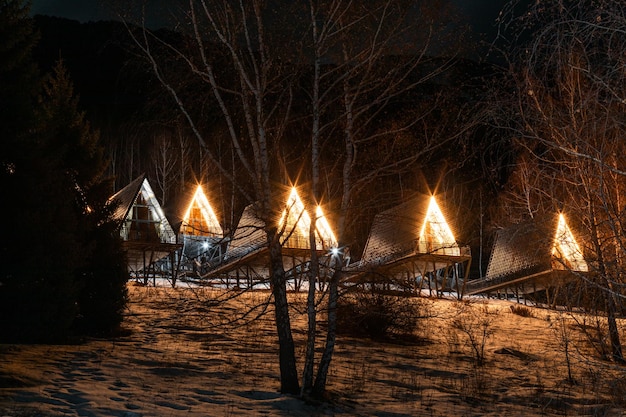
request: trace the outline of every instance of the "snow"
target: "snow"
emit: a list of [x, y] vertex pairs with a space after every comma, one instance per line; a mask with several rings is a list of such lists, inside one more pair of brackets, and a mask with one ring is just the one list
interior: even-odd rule
[[[226, 290], [194, 287], [181, 288], [129, 286], [130, 301], [124, 324], [129, 334], [112, 340], [92, 339], [80, 345], [0, 345], [0, 416], [236, 416], [272, 415], [277, 416], [396, 416], [431, 415], [495, 416], [584, 415], [624, 415], [625, 368], [594, 359], [592, 351], [569, 315], [531, 306], [531, 318], [512, 314], [510, 301], [479, 299], [457, 301], [452, 297], [440, 300], [423, 298], [406, 302], [417, 302], [428, 317], [420, 321], [413, 339], [390, 343], [340, 336], [329, 376], [329, 402], [310, 404], [294, 397], [280, 394], [275, 330], [272, 311], [251, 322], [241, 316], [244, 311], [253, 310], [255, 318], [269, 297], [268, 291], [249, 292], [231, 300]], [[486, 366], [475, 367], [465, 336], [453, 323], [462, 314], [466, 321], [487, 322], [492, 335], [486, 342]], [[306, 321], [304, 305], [305, 294], [290, 294], [297, 356], [301, 359], [305, 349]], [[571, 352], [576, 385], [567, 384], [564, 349], [555, 327], [565, 319], [575, 348]]]

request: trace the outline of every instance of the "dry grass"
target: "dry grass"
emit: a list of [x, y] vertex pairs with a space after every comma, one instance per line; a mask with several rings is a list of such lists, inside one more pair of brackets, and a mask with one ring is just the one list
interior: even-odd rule
[[532, 309], [522, 305], [511, 305], [510, 308], [512, 313], [518, 315], [522, 317], [533, 317]]
[[[520, 316], [511, 309], [511, 303], [500, 301], [470, 303], [444, 300], [430, 300], [428, 317], [418, 321], [415, 333], [417, 337], [391, 343], [352, 337], [340, 337], [329, 378], [329, 403], [312, 405], [278, 393], [277, 349], [272, 310], [262, 311], [268, 293], [249, 293], [242, 297], [222, 302], [229, 294], [214, 290], [197, 291], [159, 288], [130, 288], [131, 300], [124, 325], [131, 334], [114, 340], [93, 340], [74, 346], [0, 345], [0, 416], [222, 416], [286, 415], [297, 416], [321, 415], [434, 416], [530, 416], [563, 415], [620, 416], [626, 411], [626, 369], [597, 359], [593, 349], [584, 347], [586, 340], [578, 324], [585, 320], [560, 318], [560, 325], [568, 325], [568, 359], [564, 356], [563, 343], [554, 332], [554, 312], [531, 308], [529, 316]], [[293, 310], [294, 337], [299, 358], [303, 355], [306, 324], [301, 295], [293, 294], [294, 302], [299, 308]], [[467, 333], [479, 330], [476, 340], [482, 347], [482, 366], [477, 366], [476, 350]], [[576, 384], [568, 382], [568, 361]], [[242, 317], [244, 310], [253, 313]]]

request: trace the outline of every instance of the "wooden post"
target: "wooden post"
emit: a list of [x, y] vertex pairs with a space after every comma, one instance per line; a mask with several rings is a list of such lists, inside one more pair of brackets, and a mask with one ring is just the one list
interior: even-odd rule
[[471, 265], [471, 256], [467, 262], [467, 266], [464, 270], [463, 278], [463, 282], [461, 291], [460, 298], [464, 295], [466, 283], [468, 278]]
[[441, 292], [441, 296], [443, 296], [443, 292], [444, 292], [446, 288], [447, 278], [449, 273], [449, 269], [450, 265], [448, 261], [444, 270], [444, 274], [442, 279]]

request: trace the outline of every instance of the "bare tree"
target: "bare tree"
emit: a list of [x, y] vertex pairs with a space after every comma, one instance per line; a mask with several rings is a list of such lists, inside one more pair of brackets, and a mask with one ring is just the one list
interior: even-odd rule
[[[240, 189], [250, 202], [257, 201], [265, 224], [270, 260], [270, 276], [279, 346], [279, 359], [281, 379], [281, 392], [299, 394], [299, 385], [286, 291], [286, 286], [279, 232], [275, 219], [279, 217], [278, 191], [272, 183], [272, 174], [278, 171], [279, 156], [278, 145], [283, 137], [291, 109], [292, 93], [292, 73], [274, 52], [281, 41], [272, 37], [276, 34], [266, 29], [266, 12], [263, 1], [193, 0], [188, 3], [185, 21], [191, 48], [185, 49], [154, 34], [144, 28], [138, 32], [129, 27], [135, 42], [148, 60], [156, 76], [177, 105], [179, 110], [187, 120], [198, 142], [207, 156], [226, 178], [232, 178], [231, 172], [219, 163], [219, 159], [211, 148], [182, 93], [172, 81], [173, 77], [162, 64], [161, 57], [154, 53], [157, 49], [170, 53], [173, 58], [182, 62], [190, 77], [194, 77], [200, 85], [212, 94], [227, 126], [229, 142], [237, 156], [237, 164], [253, 185], [253, 196]], [[221, 52], [219, 58], [224, 60], [232, 74], [232, 83], [215, 65], [216, 55], [208, 48], [214, 42]]]
[[[307, 208], [311, 219], [310, 241], [312, 249], [308, 307], [309, 329], [302, 388], [317, 395], [324, 393], [336, 336], [336, 308], [343, 268], [341, 249], [348, 244], [347, 230], [356, 219], [355, 196], [377, 178], [402, 172], [435, 149], [441, 149], [463, 135], [464, 131], [443, 137], [427, 137], [417, 146], [411, 131], [438, 101], [436, 97], [417, 111], [398, 110], [401, 97], [439, 76], [450, 67], [455, 55], [434, 60], [433, 55], [442, 52], [441, 43], [435, 42], [436, 33], [446, 33], [444, 24], [437, 25], [439, 14], [445, 8], [417, 7], [413, 1], [385, 0], [363, 3], [346, 0], [268, 3], [261, 0], [189, 0], [180, 28], [188, 29], [183, 40], [172, 40], [142, 28], [129, 30], [156, 76], [188, 123], [203, 153], [249, 202], [257, 201], [264, 221], [270, 257], [270, 275], [280, 353], [281, 393], [301, 393], [291, 332], [279, 230], [276, 220], [279, 216], [281, 190], [275, 183], [288, 183], [289, 164], [287, 148], [296, 148], [295, 154], [310, 156], [310, 170], [305, 176], [310, 179]], [[314, 384], [313, 373], [316, 326], [316, 280], [320, 278], [315, 250], [316, 206], [330, 200], [339, 202], [335, 215], [340, 250], [334, 257], [334, 274], [329, 284], [327, 337]], [[210, 92], [224, 124], [226, 135], [209, 140], [198, 116], [197, 105], [184, 92], [191, 89]], [[304, 125], [310, 132], [310, 141], [302, 143], [286, 135], [287, 130]], [[221, 158], [226, 149], [233, 153], [233, 164]], [[294, 98], [304, 90], [308, 98], [298, 100], [297, 112]], [[342, 184], [336, 188], [330, 185], [336, 180]], [[371, 152], [378, 152], [378, 158], [371, 158]]]
[[155, 183], [160, 193], [161, 198], [160, 205], [165, 206], [167, 200], [171, 189], [177, 180], [178, 153], [171, 138], [165, 133], [160, 133], [155, 139], [151, 152], [152, 156], [151, 160]]
[[[437, 96], [412, 111], [397, 106], [406, 95], [412, 94], [450, 69], [455, 61], [459, 43], [442, 41], [445, 33], [441, 22], [451, 22], [451, 11], [442, 4], [423, 4], [391, 0], [360, 3], [343, 0], [313, 1], [309, 2], [312, 71], [309, 94], [311, 105], [311, 194], [313, 201], [319, 202], [322, 195], [339, 202], [334, 209], [338, 247], [333, 256], [334, 271], [328, 287], [327, 315], [328, 319], [325, 345], [313, 385], [313, 375], [315, 326], [314, 285], [316, 270], [311, 270], [308, 304], [309, 329], [302, 388], [318, 396], [323, 394], [336, 340], [337, 310], [340, 283], [343, 273], [349, 230], [361, 215], [357, 195], [377, 180], [413, 169], [431, 153], [457, 141], [474, 125], [465, 121], [456, 125], [457, 131], [416, 137], [413, 133], [440, 103]], [[441, 47], [444, 42], [450, 48], [443, 59]], [[333, 159], [329, 161], [323, 154], [332, 150]], [[338, 183], [338, 187], [321, 186]]]
[[178, 153], [178, 170], [179, 190], [183, 192], [186, 185], [189, 167], [192, 157], [192, 151], [191, 142], [184, 132], [182, 126], [177, 125], [176, 130]]
[[[589, 274], [579, 274], [579, 278], [590, 287], [601, 290], [603, 303], [602, 310], [606, 313], [613, 360], [624, 361], [616, 317], [624, 300], [624, 222], [626, 214], [623, 199], [626, 183], [626, 153], [624, 107], [626, 100], [626, 74], [623, 70], [626, 62], [623, 51], [626, 47], [626, 6], [618, 2], [586, 0], [577, 2], [555, 2], [548, 5], [543, 3], [532, 6], [521, 20], [523, 32], [531, 35], [530, 40], [518, 49], [515, 76], [518, 100], [513, 111], [517, 120], [514, 134], [517, 138], [517, 145], [533, 160], [518, 166], [518, 184], [512, 190], [526, 206], [524, 210], [565, 210], [582, 231], [582, 249], [590, 269]], [[516, 4], [511, 2], [509, 10]]]

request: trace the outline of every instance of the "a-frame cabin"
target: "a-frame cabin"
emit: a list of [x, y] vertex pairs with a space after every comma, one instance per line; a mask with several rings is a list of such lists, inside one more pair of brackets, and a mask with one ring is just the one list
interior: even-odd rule
[[360, 261], [349, 268], [347, 282], [355, 284], [380, 285], [390, 289], [418, 293], [425, 288], [435, 292], [446, 289], [460, 292], [465, 273], [469, 269], [471, 258], [469, 247], [459, 245], [456, 240], [452, 228], [448, 222], [435, 196], [417, 195], [404, 203], [376, 215]]
[[147, 283], [148, 278], [165, 275], [169, 278], [175, 278], [176, 271], [162, 269], [156, 264], [164, 258], [168, 257], [172, 258], [168, 264], [172, 266], [176, 263], [173, 260], [175, 253], [182, 247], [177, 242], [176, 235], [165, 215], [145, 175], [141, 175], [125, 187], [110, 197], [109, 201], [117, 205], [113, 217], [118, 222], [120, 236], [123, 241], [123, 246], [126, 251], [130, 274], [138, 279], [141, 278]]
[[193, 264], [192, 268], [201, 273], [203, 269], [209, 267], [205, 264], [221, 257], [224, 243], [224, 233], [217, 216], [206, 195], [201, 185], [197, 185], [184, 211], [179, 229], [179, 240], [183, 245], [183, 264]]
[[467, 282], [465, 294], [487, 293], [504, 290], [511, 290], [519, 294], [527, 294], [550, 289], [557, 289], [565, 283], [575, 278], [577, 273], [587, 273], [588, 267], [578, 243], [563, 214], [555, 213], [534, 218], [518, 224], [512, 225], [497, 232], [485, 279]]
[[[258, 204], [251, 204], [245, 208], [237, 226], [229, 242], [221, 264], [209, 271], [204, 278], [211, 279], [217, 279], [221, 282], [242, 286], [251, 287], [258, 284], [266, 283], [269, 277], [269, 260], [265, 224], [260, 215]], [[292, 279], [295, 289], [299, 288], [305, 273], [308, 268], [307, 264], [310, 259], [309, 230], [311, 219], [295, 188], [292, 188], [286, 197], [284, 209], [276, 223], [281, 234], [280, 240], [283, 247], [283, 264], [288, 276]], [[336, 239], [321, 207], [317, 206], [316, 211], [316, 251], [322, 262], [328, 261], [330, 250], [338, 245]]]

